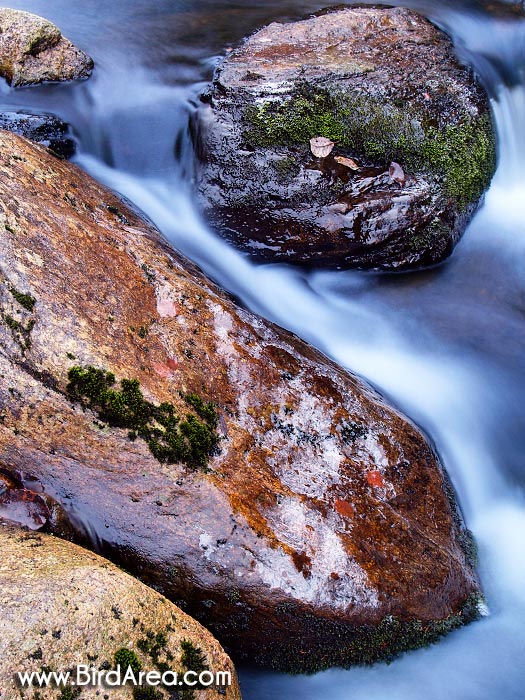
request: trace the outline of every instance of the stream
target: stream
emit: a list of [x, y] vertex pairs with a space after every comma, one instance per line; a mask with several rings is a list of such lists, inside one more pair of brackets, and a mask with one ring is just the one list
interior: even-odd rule
[[299, 335], [345, 366], [365, 377], [423, 428], [434, 442], [455, 485], [468, 527], [474, 532], [479, 548], [479, 571], [490, 612], [482, 620], [453, 633], [433, 647], [408, 653], [389, 665], [327, 671], [313, 676], [292, 676], [243, 667], [239, 668], [244, 700], [525, 700], [525, 88], [525, 15], [480, 7], [474, 0], [411, 0], [400, 4], [420, 10], [452, 36], [460, 59], [471, 64], [490, 95], [500, 143], [498, 169], [485, 201], [450, 260], [432, 270], [394, 275], [348, 271], [306, 271], [283, 265], [255, 265], [209, 230], [192, 202], [193, 153], [187, 126], [189, 116], [219, 57], [243, 37], [270, 21], [300, 19], [330, 3], [292, 0], [213, 0], [112, 0], [88, 0], [78, 6], [69, 0], [11, 0], [8, 6], [41, 14], [59, 25], [64, 34], [93, 57], [97, 67], [90, 81], [72, 85], [50, 85], [12, 91], [0, 80], [0, 108], [54, 113], [72, 125], [78, 144], [76, 162], [96, 178], [128, 198], [149, 217], [172, 243], [247, 307]]

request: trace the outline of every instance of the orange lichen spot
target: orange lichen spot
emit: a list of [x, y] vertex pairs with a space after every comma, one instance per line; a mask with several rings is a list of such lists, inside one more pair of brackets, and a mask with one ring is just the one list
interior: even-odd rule
[[168, 359], [166, 364], [168, 368], [172, 370], [173, 371], [178, 369], [178, 363], [177, 359], [173, 357]]
[[153, 363], [152, 367], [156, 373], [160, 376], [164, 378], [172, 378], [173, 374], [178, 368], [178, 363], [177, 359], [173, 357], [168, 359], [165, 363]]
[[354, 513], [354, 509], [352, 505], [346, 501], [337, 498], [334, 505], [337, 512], [341, 515], [347, 517], [351, 517]]
[[159, 363], [153, 363], [152, 367], [157, 374], [161, 377], [167, 379], [171, 377], [173, 372], [167, 364]]
[[384, 487], [384, 481], [382, 476], [380, 472], [376, 470], [372, 470], [367, 473], [366, 477], [369, 485], [376, 487]]

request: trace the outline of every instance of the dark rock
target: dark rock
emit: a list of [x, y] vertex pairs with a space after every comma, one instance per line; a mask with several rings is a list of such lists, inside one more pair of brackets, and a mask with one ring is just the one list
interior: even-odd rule
[[[469, 221], [491, 179], [495, 163], [494, 137], [487, 97], [467, 69], [457, 62], [450, 39], [426, 20], [407, 9], [352, 8], [289, 24], [271, 24], [250, 37], [240, 48], [230, 53], [217, 70], [211, 92], [197, 111], [193, 126], [199, 157], [197, 177], [200, 203], [209, 221], [234, 243], [259, 260], [291, 262], [316, 266], [355, 267], [397, 270], [433, 264], [448, 256]], [[331, 139], [337, 145], [326, 159], [313, 157], [308, 140], [319, 135]], [[402, 182], [388, 174], [392, 161], [398, 163], [405, 176]], [[345, 164], [345, 158], [357, 162], [357, 171]]]
[[13, 132], [48, 147], [54, 154], [62, 158], [70, 158], [75, 154], [76, 148], [69, 125], [52, 115], [37, 115], [12, 112], [0, 112], [0, 129]]
[[156, 230], [107, 190], [71, 163], [51, 157], [44, 149], [8, 132], [0, 132], [0, 470], [19, 479], [22, 487], [51, 494], [70, 516], [71, 525], [94, 546], [201, 619], [236, 656], [281, 668], [304, 670], [390, 658], [404, 649], [425, 644], [473, 617], [472, 596], [479, 588], [464, 546], [464, 531], [443, 468], [420, 432], [370, 387], [291, 334], [242, 309], [164, 241]]
[[50, 517], [50, 512], [43, 498], [38, 494], [28, 489], [20, 488], [18, 484], [6, 475], [0, 473], [0, 519], [26, 527], [31, 530], [39, 530], [47, 523]]

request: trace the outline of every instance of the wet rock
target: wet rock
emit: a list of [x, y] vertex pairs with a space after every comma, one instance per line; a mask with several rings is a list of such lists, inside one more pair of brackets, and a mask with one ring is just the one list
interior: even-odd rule
[[420, 432], [375, 391], [293, 335], [240, 308], [125, 204], [71, 163], [53, 158], [45, 150], [11, 133], [0, 132], [0, 468], [4, 474], [26, 473], [64, 508], [78, 534], [204, 622], [236, 657], [281, 668], [303, 670], [388, 658], [403, 649], [418, 646], [469, 620], [474, 610], [470, 603], [479, 586], [463, 546], [466, 536], [443, 468]]
[[[413, 11], [399, 8], [352, 8], [289, 24], [273, 23], [251, 36], [240, 48], [229, 53], [217, 69], [211, 91], [205, 95], [193, 123], [199, 158], [197, 177], [200, 203], [209, 221], [231, 241], [257, 259], [270, 262], [281, 261], [315, 266], [354, 267], [394, 270], [418, 267], [439, 262], [451, 252], [476, 208], [495, 168], [494, 139], [487, 98], [467, 68], [457, 62], [450, 39]], [[309, 147], [310, 138], [324, 137], [337, 144], [326, 158], [314, 158]], [[391, 162], [397, 163], [405, 175], [401, 182], [388, 176]], [[343, 166], [341, 158], [351, 159], [359, 166], [356, 170]]]
[[31, 530], [39, 530], [47, 523], [50, 517], [50, 512], [43, 498], [38, 494], [31, 490], [19, 487], [14, 480], [0, 473], [0, 520], [6, 521], [24, 526]]
[[0, 129], [13, 132], [48, 147], [56, 155], [63, 158], [71, 158], [75, 153], [76, 148], [69, 125], [53, 115], [37, 115], [13, 112], [0, 112]]
[[88, 78], [93, 68], [92, 59], [66, 39], [55, 25], [43, 18], [27, 12], [4, 8], [0, 8], [0, 77], [5, 78], [8, 84], [14, 87], [18, 87], [50, 81], [62, 81]]
[[[3, 700], [17, 700], [22, 696], [14, 674], [45, 669], [56, 672], [72, 670], [75, 675], [77, 665], [84, 665], [96, 671], [114, 669], [117, 662], [131, 664], [134, 671], [159, 671], [170, 669], [184, 673], [190, 663], [183, 647], [190, 642], [211, 672], [229, 671], [233, 680], [231, 687], [222, 687], [220, 697], [217, 687], [196, 691], [192, 698], [202, 700], [221, 697], [237, 700], [240, 694], [232, 662], [209, 632], [162, 596], [102, 558], [75, 545], [50, 536], [7, 527], [0, 523], [0, 655], [0, 684]], [[68, 689], [52, 687], [38, 690], [38, 697], [44, 700], [77, 697], [74, 687]], [[101, 685], [97, 687], [81, 687], [83, 700], [100, 699], [108, 689]], [[132, 694], [132, 686], [111, 688], [111, 697], [118, 699], [142, 697]], [[162, 699], [169, 696], [163, 693], [147, 697]]]

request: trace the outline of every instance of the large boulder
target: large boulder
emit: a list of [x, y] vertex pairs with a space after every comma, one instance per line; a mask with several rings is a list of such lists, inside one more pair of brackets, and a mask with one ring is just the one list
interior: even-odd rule
[[[138, 673], [175, 671], [182, 681], [187, 670], [197, 673], [206, 668], [212, 673], [230, 672], [231, 682], [190, 692], [190, 685], [185, 688], [187, 700], [240, 699], [240, 692], [232, 662], [209, 632], [161, 595], [102, 558], [68, 542], [49, 536], [7, 527], [0, 523], [0, 655], [0, 684], [2, 700], [19, 700], [24, 697], [38, 697], [42, 700], [74, 699], [81, 688], [82, 700], [97, 700], [109, 691], [103, 684], [75, 686], [78, 666], [84, 667], [77, 678], [83, 685], [94, 672], [114, 671], [119, 664], [123, 676], [129, 663], [138, 680]], [[18, 673], [42, 672], [70, 672], [69, 681], [60, 686], [21, 688]], [[150, 695], [145, 681], [135, 689], [130, 681], [125, 687], [111, 687], [111, 697], [120, 700], [125, 698], [163, 700], [169, 696], [159, 686], [150, 686]], [[172, 691], [174, 678], [170, 673], [165, 679]], [[207, 684], [211, 678], [207, 673], [203, 680]], [[196, 679], [193, 675], [187, 678], [191, 684]]]
[[[254, 34], [219, 64], [211, 90], [202, 96], [203, 104], [196, 112], [193, 127], [199, 158], [197, 177], [200, 203], [209, 221], [231, 241], [259, 260], [318, 265], [396, 270], [433, 264], [448, 255], [464, 230], [492, 176], [495, 162], [494, 139], [487, 97], [474, 80], [470, 70], [457, 62], [450, 39], [417, 13], [401, 8], [352, 8], [289, 24], [273, 23]], [[325, 157], [314, 155], [309, 142], [319, 136], [332, 141], [336, 147]]]
[[44, 149], [8, 132], [0, 132], [0, 375], [0, 467], [16, 488], [46, 493], [66, 511], [77, 534], [201, 619], [236, 656], [295, 671], [388, 658], [401, 649], [417, 646], [470, 619], [477, 582], [464, 544], [468, 539], [456, 510], [453, 493], [437, 457], [418, 429], [370, 387], [291, 334], [242, 309], [164, 241], [157, 231], [106, 189], [70, 163], [53, 158]]
[[50, 81], [61, 81], [88, 78], [93, 68], [92, 59], [66, 39], [55, 25], [43, 18], [27, 12], [4, 8], [0, 8], [0, 77], [4, 77], [9, 85], [17, 87]]

